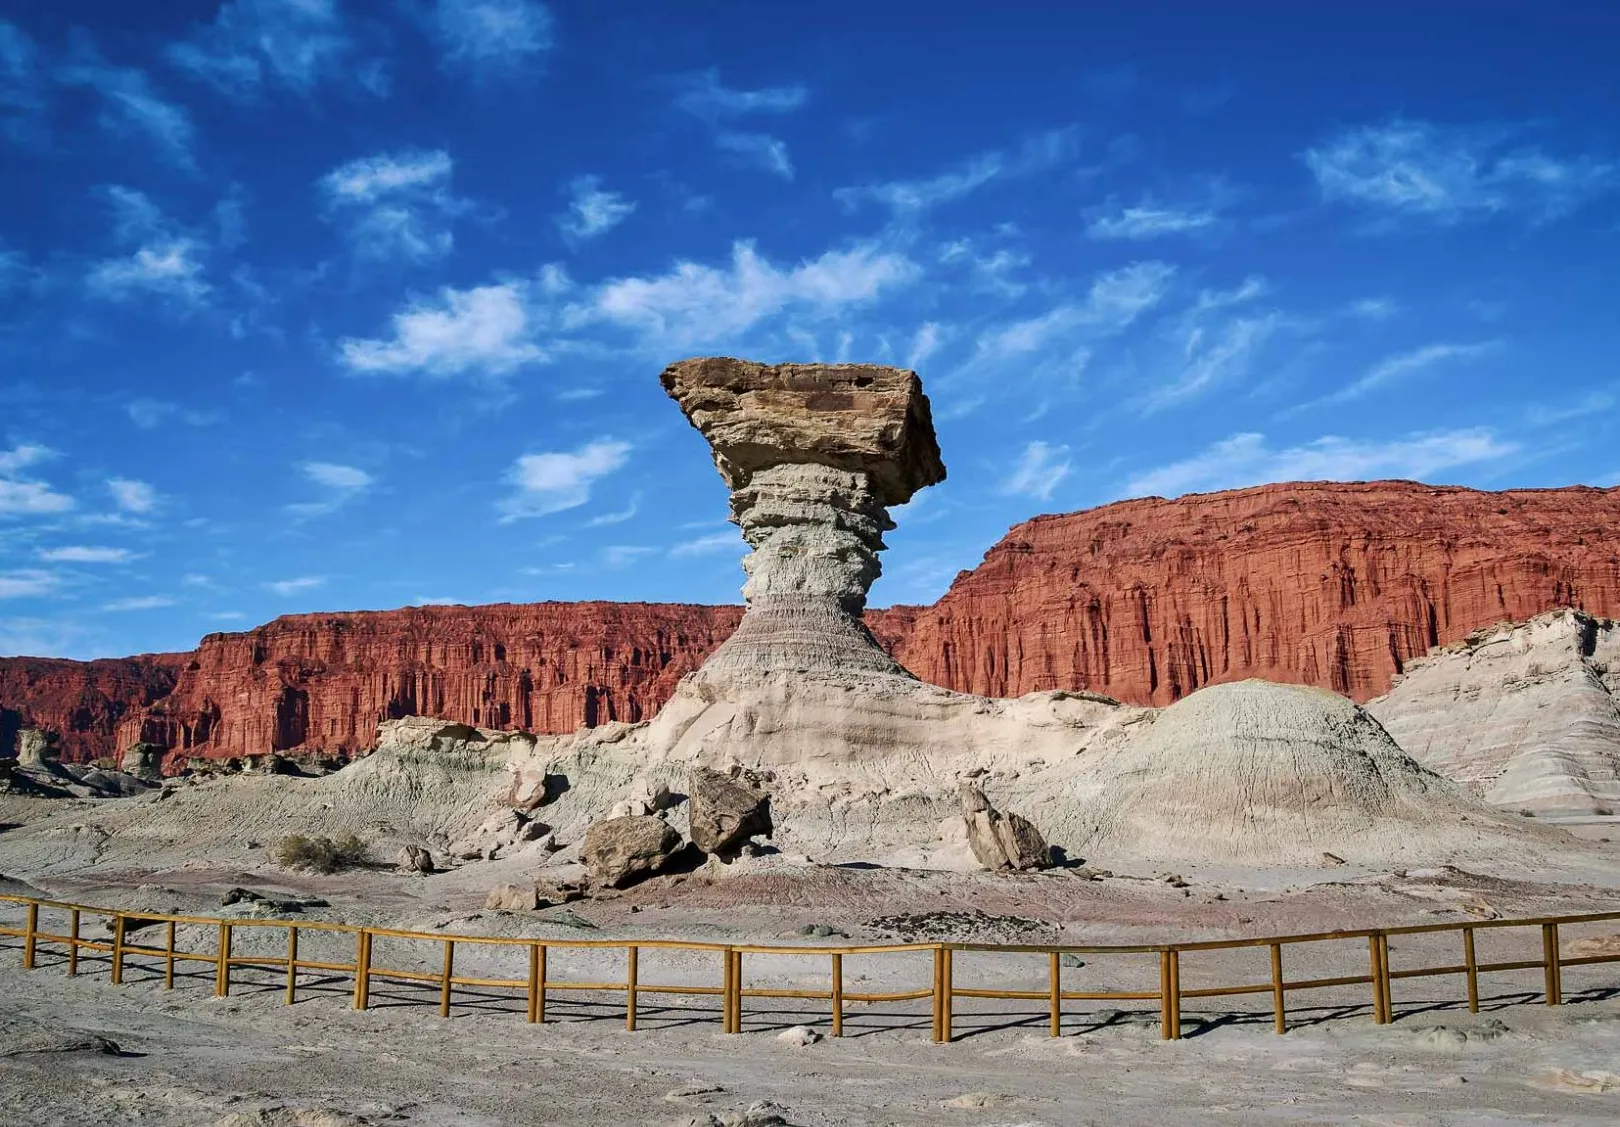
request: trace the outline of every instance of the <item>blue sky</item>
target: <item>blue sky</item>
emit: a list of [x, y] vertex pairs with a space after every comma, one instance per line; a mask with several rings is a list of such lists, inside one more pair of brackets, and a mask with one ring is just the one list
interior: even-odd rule
[[1620, 342], [1620, 8], [1599, 4], [816, 3], [480, 0], [10, 0], [0, 12], [0, 652], [89, 656], [190, 648], [199, 636], [292, 612], [548, 598], [737, 602], [742, 548], [705, 447], [656, 384], [663, 364], [690, 355], [895, 363], [921, 371], [951, 476], [900, 512], [873, 603], [932, 601], [1016, 520], [1149, 493], [1167, 495], [1290, 479], [1404, 477], [1493, 488], [1616, 482]]

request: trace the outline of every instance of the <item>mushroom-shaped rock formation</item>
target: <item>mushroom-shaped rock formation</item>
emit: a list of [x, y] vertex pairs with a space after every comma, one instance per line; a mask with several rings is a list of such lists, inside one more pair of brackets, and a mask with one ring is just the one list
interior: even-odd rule
[[883, 532], [895, 527], [886, 510], [945, 477], [927, 399], [914, 371], [873, 365], [763, 364], [728, 358], [699, 358], [673, 364], [662, 373], [662, 385], [712, 447], [717, 468], [730, 488], [732, 519], [754, 551], [744, 562], [747, 610], [736, 632], [705, 663], [699, 675], [706, 681], [762, 673], [909, 675], [877, 645], [860, 620], [869, 588], [879, 574]]

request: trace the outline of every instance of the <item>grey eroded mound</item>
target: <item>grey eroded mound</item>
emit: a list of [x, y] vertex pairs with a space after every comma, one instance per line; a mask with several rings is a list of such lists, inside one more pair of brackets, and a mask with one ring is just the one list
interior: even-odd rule
[[1585, 814], [1620, 811], [1620, 625], [1573, 611], [1557, 611], [1520, 623], [1478, 632], [1464, 643], [1442, 649], [1410, 665], [1388, 694], [1368, 703], [1367, 708], [1413, 758], [1447, 777], [1463, 782], [1490, 803], [1511, 810]]
[[1486, 807], [1463, 788], [1412, 761], [1366, 710], [1326, 690], [1251, 680], [1206, 688], [1161, 711], [1129, 743], [1090, 758], [1073, 793], [1078, 815], [1094, 825], [1081, 847], [1101, 853], [1284, 865], [1317, 863], [1325, 850], [1348, 860], [1376, 863], [1440, 854], [1488, 851], [1507, 842], [1552, 844], [1562, 839]]

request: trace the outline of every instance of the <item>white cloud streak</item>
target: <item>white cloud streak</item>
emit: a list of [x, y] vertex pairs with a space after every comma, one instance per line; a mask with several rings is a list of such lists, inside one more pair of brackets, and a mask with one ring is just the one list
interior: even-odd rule
[[547, 359], [545, 352], [530, 339], [537, 327], [531, 317], [524, 284], [505, 283], [462, 290], [444, 288], [435, 304], [418, 300], [392, 318], [394, 337], [389, 340], [346, 338], [338, 344], [341, 360], [352, 372], [379, 375], [417, 374], [438, 379], [467, 375], [499, 377]]
[[1436, 343], [1388, 357], [1374, 365], [1358, 380], [1323, 400], [1327, 403], [1339, 403], [1353, 400], [1379, 388], [1399, 382], [1435, 366], [1453, 361], [1471, 359], [1490, 354], [1499, 348], [1500, 342], [1487, 341], [1467, 344]]
[[632, 448], [629, 443], [608, 439], [599, 439], [570, 452], [549, 452], [522, 456], [508, 472], [506, 480], [515, 491], [499, 503], [502, 523], [546, 515], [580, 506], [588, 502], [592, 483], [623, 467]]
[[507, 71], [520, 66], [532, 66], [536, 58], [555, 47], [554, 20], [548, 8], [535, 0], [437, 0], [435, 11], [435, 31], [446, 62], [482, 74], [495, 70]]
[[1276, 482], [1325, 480], [1350, 481], [1390, 478], [1428, 480], [1434, 474], [1460, 466], [1480, 463], [1514, 454], [1519, 446], [1500, 439], [1488, 428], [1430, 431], [1393, 439], [1360, 441], [1330, 435], [1296, 446], [1276, 449], [1259, 433], [1240, 433], [1217, 443], [1193, 457], [1136, 475], [1126, 483], [1125, 496], [1176, 496], [1193, 491], [1212, 491]]
[[1011, 474], [1002, 482], [1000, 491], [1007, 495], [1022, 495], [1034, 497], [1044, 501], [1049, 500], [1056, 487], [1069, 475], [1071, 468], [1067, 446], [1054, 446], [1042, 441], [1034, 441], [1027, 444]]
[[124, 512], [136, 514], [146, 514], [154, 511], [159, 502], [159, 495], [153, 486], [142, 481], [124, 478], [115, 478], [107, 480], [106, 485], [118, 508]]
[[99, 563], [124, 563], [140, 558], [129, 549], [110, 547], [84, 546], [63, 546], [40, 551], [38, 556], [43, 562], [88, 564]]
[[0, 450], [0, 517], [49, 515], [74, 509], [76, 503], [71, 496], [58, 492], [46, 482], [22, 475], [22, 471], [55, 457], [56, 452], [40, 444], [24, 443], [7, 450]]
[[600, 179], [594, 176], [582, 176], [572, 181], [570, 185], [571, 198], [568, 212], [556, 219], [564, 233], [578, 239], [588, 239], [604, 233], [619, 225], [635, 211], [637, 205], [619, 193], [602, 189]]
[[317, 184], [329, 216], [343, 227], [358, 256], [367, 260], [427, 262], [448, 254], [455, 244], [450, 222], [466, 206], [451, 194], [452, 159], [443, 151], [406, 150], [393, 153], [380, 153], [350, 161], [328, 172]]
[[352, 45], [334, 0], [227, 0], [210, 24], [196, 28], [187, 39], [169, 45], [165, 54], [178, 69], [232, 97], [245, 100], [260, 97], [268, 86], [280, 85], [307, 96], [323, 81], [343, 81], [353, 75], [364, 85], [376, 86], [377, 66], [357, 66], [350, 61]]

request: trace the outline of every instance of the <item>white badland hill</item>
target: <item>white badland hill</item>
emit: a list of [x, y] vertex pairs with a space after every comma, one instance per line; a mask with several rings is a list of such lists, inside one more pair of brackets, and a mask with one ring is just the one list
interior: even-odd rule
[[1367, 706], [1405, 751], [1432, 770], [1462, 782], [1493, 805], [1542, 813], [1604, 813], [1620, 809], [1620, 644], [1620, 625], [1573, 611], [1557, 611], [1520, 624], [1506, 624], [1476, 632], [1462, 643], [1434, 651], [1428, 658], [1411, 664], [1389, 693]]

